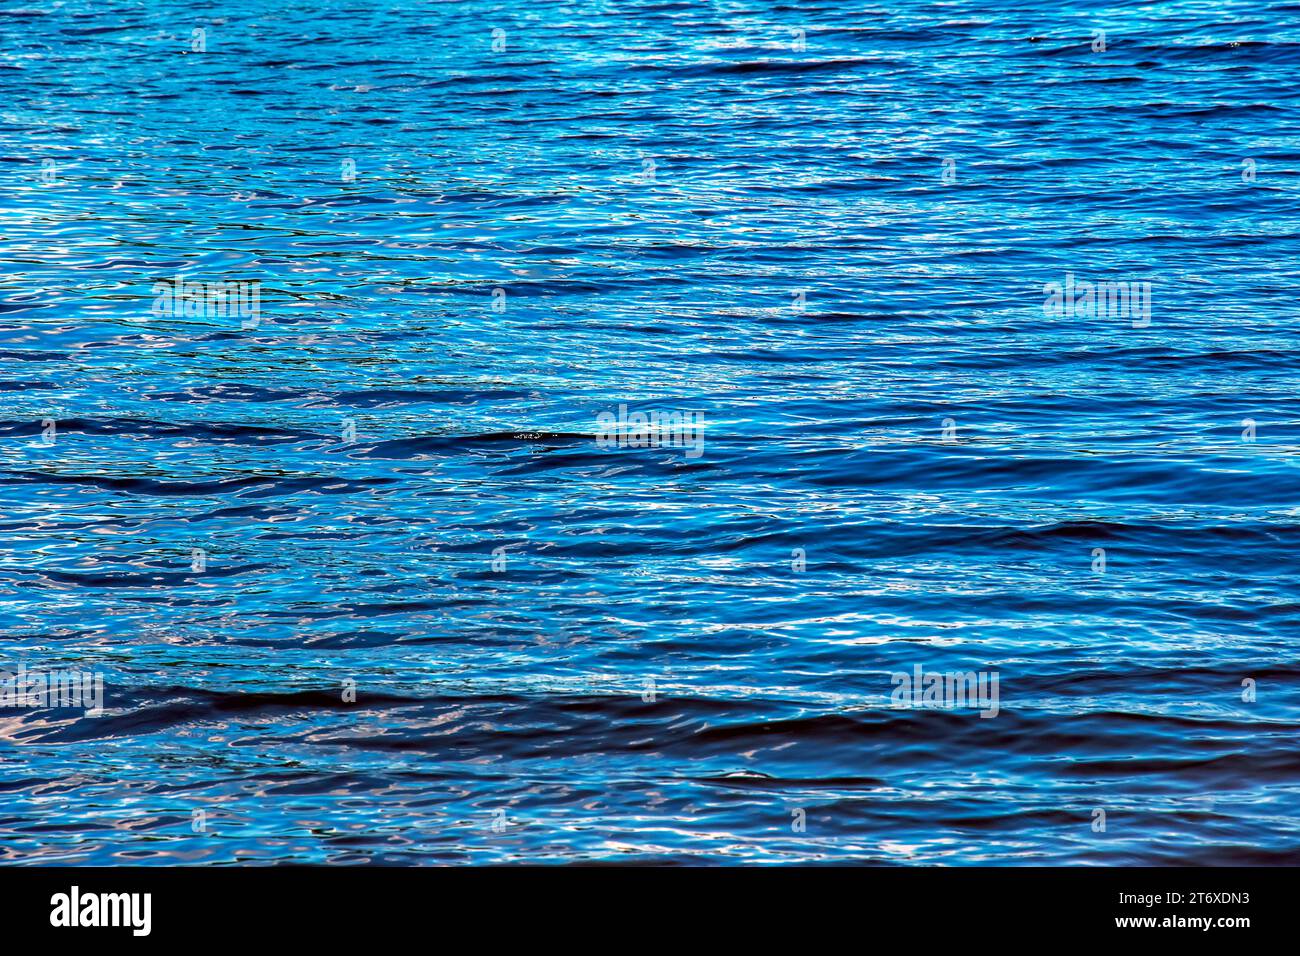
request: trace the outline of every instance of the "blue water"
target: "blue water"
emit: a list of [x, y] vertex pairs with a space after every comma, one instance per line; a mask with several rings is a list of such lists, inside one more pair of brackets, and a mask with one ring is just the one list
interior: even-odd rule
[[[1300, 601], [1300, 381], [1295, 282], [1300, 243], [1300, 3], [1051, 3], [483, 2], [0, 0], [0, 667], [93, 670], [105, 678], [105, 713], [46, 706], [0, 709], [0, 861], [60, 864], [635, 862], [866, 862], [916, 864], [1250, 864], [1300, 861]], [[915, 669], [998, 675], [998, 711], [895, 707], [893, 676]], [[1046, 314], [1045, 284], [1076, 280], [1151, 283], [1150, 318]], [[260, 282], [260, 319], [154, 312], [155, 283]], [[702, 445], [605, 446], [597, 416], [617, 409], [702, 416]]]

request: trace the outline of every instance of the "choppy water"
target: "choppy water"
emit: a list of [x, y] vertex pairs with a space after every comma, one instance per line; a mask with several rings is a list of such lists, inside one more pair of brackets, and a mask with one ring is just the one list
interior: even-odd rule
[[[220, 4], [1, 0], [0, 22], [0, 665], [102, 672], [106, 713], [35, 707], [0, 710], [0, 860], [47, 863], [646, 861], [967, 863], [1271, 863], [1298, 859], [1300, 664], [1296, 664], [1300, 414], [1296, 298], [1300, 3], [1109, 3], [1075, 14], [1052, 4], [691, 2], [533, 3], [233, 0]], [[1000, 677], [999, 712], [893, 708], [892, 673], [980, 671]], [[1152, 283], [1150, 320], [1044, 313], [1044, 283], [1086, 279]], [[601, 447], [596, 416], [619, 408], [703, 415], [703, 447]], [[155, 282], [260, 282], [260, 320], [154, 312]]]

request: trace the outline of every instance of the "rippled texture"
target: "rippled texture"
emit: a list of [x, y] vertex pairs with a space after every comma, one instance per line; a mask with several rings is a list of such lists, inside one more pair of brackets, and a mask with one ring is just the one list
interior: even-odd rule
[[[1295, 271], [1300, 3], [1112, 3], [1068, 14], [1052, 4], [683, 2], [529, 3], [226, 0], [223, 4], [0, 0], [0, 531], [0, 665], [94, 668], [107, 678], [107, 713], [37, 708], [0, 710], [0, 861], [41, 863], [856, 862], [944, 864], [1294, 863], [1300, 843], [1300, 668], [1295, 655], [1300, 498]], [[1000, 674], [1000, 713], [891, 707], [892, 674], [915, 668]], [[1153, 282], [1151, 322], [1045, 315], [1043, 286], [1066, 276]], [[704, 415], [704, 451], [601, 446], [596, 416], [619, 406]], [[155, 282], [260, 281], [262, 321], [152, 313]]]

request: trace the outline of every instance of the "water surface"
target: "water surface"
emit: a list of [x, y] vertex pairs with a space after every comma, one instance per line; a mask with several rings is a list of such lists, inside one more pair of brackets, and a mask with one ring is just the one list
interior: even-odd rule
[[[0, 709], [0, 861], [49, 864], [638, 862], [968, 864], [1295, 863], [1300, 842], [1300, 666], [1295, 659], [1300, 498], [1296, 296], [1300, 4], [1230, 2], [1047, 4], [772, 2], [171, 2], [0, 0], [0, 666], [91, 669], [105, 675], [106, 711]], [[999, 713], [891, 707], [892, 675], [921, 668], [998, 675]], [[1151, 320], [1044, 314], [1044, 284], [1076, 278], [1152, 283]], [[703, 415], [702, 450], [601, 446], [596, 416], [619, 407]], [[260, 282], [260, 320], [153, 312], [156, 282]]]

